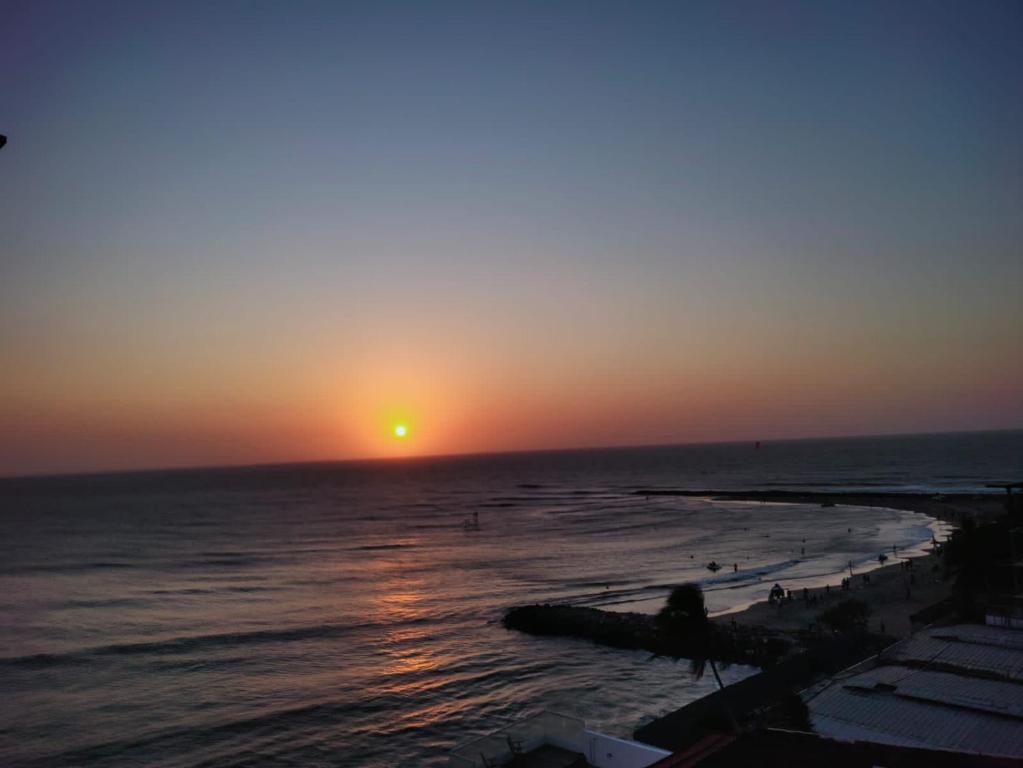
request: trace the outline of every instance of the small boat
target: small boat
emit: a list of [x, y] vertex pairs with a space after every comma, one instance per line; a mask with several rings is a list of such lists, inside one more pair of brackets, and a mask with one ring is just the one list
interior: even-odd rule
[[716, 561], [712, 561], [706, 566], [709, 571], [715, 572], [723, 568]]
[[463, 529], [467, 531], [476, 531], [480, 530], [479, 516], [479, 512], [473, 512], [472, 518], [467, 518], [463, 520]]

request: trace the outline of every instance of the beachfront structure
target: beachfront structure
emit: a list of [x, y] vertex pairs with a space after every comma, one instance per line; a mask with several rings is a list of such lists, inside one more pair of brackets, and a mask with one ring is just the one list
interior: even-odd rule
[[[1019, 630], [1023, 630], [1023, 595], [1016, 595], [989, 602], [985, 607], [984, 613], [985, 617], [985, 624]], [[1023, 563], [1019, 563], [1017, 567], [1023, 567]]]
[[709, 735], [687, 749], [678, 752], [650, 768], [731, 768], [751, 766], [778, 766], [788, 768], [934, 768], [1019, 768], [1020, 762], [1010, 759], [914, 748], [869, 742], [836, 741], [808, 733], [775, 728], [759, 728], [741, 733], [718, 733]]
[[1002, 627], [971, 624], [929, 628], [893, 645], [875, 659], [862, 663], [809, 689], [803, 695], [815, 733], [841, 741], [857, 741], [1023, 759], [1023, 632]]
[[455, 768], [647, 768], [669, 756], [670, 752], [637, 742], [617, 738], [588, 729], [581, 719], [545, 711], [458, 747], [451, 753], [449, 763]]

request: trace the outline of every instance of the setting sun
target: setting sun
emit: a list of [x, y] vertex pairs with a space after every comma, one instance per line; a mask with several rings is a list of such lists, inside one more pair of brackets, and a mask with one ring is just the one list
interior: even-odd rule
[[402, 424], [399, 424], [395, 426], [393, 431], [395, 438], [402, 439], [406, 437], [408, 432], [406, 425]]

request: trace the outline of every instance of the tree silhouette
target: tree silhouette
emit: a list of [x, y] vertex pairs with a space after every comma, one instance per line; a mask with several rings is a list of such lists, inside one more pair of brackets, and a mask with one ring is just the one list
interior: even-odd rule
[[715, 630], [708, 617], [702, 590], [699, 585], [690, 583], [679, 586], [672, 590], [665, 605], [658, 614], [657, 620], [671, 640], [674, 648], [685, 648], [684, 655], [691, 659], [691, 672], [698, 679], [703, 677], [708, 663], [720, 690], [724, 687], [713, 659], [715, 642]]

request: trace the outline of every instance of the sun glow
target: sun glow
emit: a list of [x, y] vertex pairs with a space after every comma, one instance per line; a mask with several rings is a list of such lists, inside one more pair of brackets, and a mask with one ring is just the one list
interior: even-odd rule
[[408, 432], [407, 426], [404, 424], [398, 424], [394, 426], [393, 431], [394, 436], [398, 439], [403, 439], [407, 436]]

